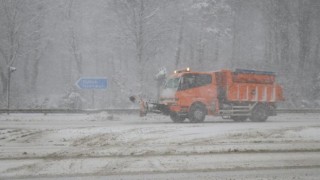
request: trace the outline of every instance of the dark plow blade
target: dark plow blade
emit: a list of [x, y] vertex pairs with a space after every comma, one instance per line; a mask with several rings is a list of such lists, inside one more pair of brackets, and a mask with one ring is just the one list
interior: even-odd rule
[[129, 99], [132, 103], [138, 103], [139, 105], [139, 109], [140, 109], [139, 111], [140, 117], [146, 116], [148, 112], [148, 103], [146, 102], [141, 98], [137, 96], [130, 96]]
[[129, 99], [132, 103], [135, 103], [136, 101], [136, 97], [134, 96], [130, 96]]

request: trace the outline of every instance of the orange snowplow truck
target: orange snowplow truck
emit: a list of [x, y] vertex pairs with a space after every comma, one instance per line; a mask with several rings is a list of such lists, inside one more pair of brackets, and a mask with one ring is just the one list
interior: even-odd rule
[[275, 73], [271, 72], [250, 70], [237, 69], [234, 71], [228, 70], [224, 70], [213, 72], [193, 72], [188, 68], [181, 70], [175, 71], [168, 79], [161, 93], [159, 102], [155, 103], [150, 103], [153, 107], [146, 108], [153, 112], [157, 111], [170, 116], [173, 122], [183, 122], [187, 117], [190, 122], [196, 123], [203, 122], [206, 115], [210, 115], [221, 116], [225, 119], [231, 119], [235, 121], [244, 121], [249, 118], [251, 121], [260, 122], [266, 121], [268, 117], [276, 115], [276, 103], [284, 100], [283, 96], [282, 89], [275, 81]]

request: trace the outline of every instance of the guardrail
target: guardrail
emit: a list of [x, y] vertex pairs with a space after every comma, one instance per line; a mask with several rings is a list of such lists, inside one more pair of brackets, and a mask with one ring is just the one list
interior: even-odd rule
[[50, 114], [91, 114], [105, 112], [112, 114], [132, 114], [139, 113], [139, 109], [88, 109], [84, 110], [74, 109], [9, 109], [11, 110], [4, 109], [0, 109], [0, 113], [10, 113], [8, 114], [15, 113], [31, 113]]
[[320, 109], [308, 109], [310, 108], [306, 109], [307, 108], [303, 109], [292, 109], [278, 108], [277, 111], [277, 113], [320, 113]]
[[[9, 114], [18, 113], [31, 113], [50, 114], [91, 114], [105, 112], [112, 114], [137, 114], [139, 113], [139, 109], [89, 109], [85, 110], [73, 109], [9, 109], [11, 110], [4, 109], [0, 109], [0, 114], [9, 113]], [[320, 109], [291, 109], [279, 108], [278, 110], [277, 108], [277, 113], [320, 113]]]

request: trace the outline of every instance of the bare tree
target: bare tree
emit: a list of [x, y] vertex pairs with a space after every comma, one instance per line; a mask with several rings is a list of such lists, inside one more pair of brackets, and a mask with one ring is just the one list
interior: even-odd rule
[[185, 15], [183, 14], [180, 21], [179, 26], [180, 26], [179, 30], [178, 39], [178, 43], [176, 51], [175, 60], [175, 69], [178, 69], [181, 59], [182, 44], [183, 42], [184, 34], [184, 30], [183, 32], [184, 28], [185, 20]]
[[0, 3], [1, 23], [0, 42], [1, 40], [0, 47], [1, 60], [0, 63], [0, 76], [2, 87], [2, 94], [5, 94], [6, 90], [7, 90], [8, 68], [10, 66], [14, 63], [21, 49], [21, 39], [20, 35], [22, 23], [21, 16], [20, 8], [25, 7], [25, 1], [11, 0], [13, 1], [3, 0]]
[[48, 6], [45, 6], [44, 2], [40, 0], [37, 0], [35, 6], [34, 4], [34, 8], [38, 11], [32, 16], [35, 18], [32, 23], [31, 31], [33, 35], [29, 38], [28, 39], [30, 49], [26, 48], [29, 52], [30, 50], [30, 57], [32, 58], [26, 61], [30, 61], [31, 66], [29, 68], [30, 83], [31, 87], [31, 91], [35, 91], [34, 95], [35, 94], [37, 94], [37, 82], [39, 74], [40, 67], [40, 63], [44, 56], [49, 43], [48, 36], [45, 34], [44, 29], [44, 23], [46, 16], [45, 12], [47, 7]]
[[[192, 16], [195, 16], [197, 18], [190, 17], [198, 27], [194, 33], [197, 34], [197, 39], [196, 48], [198, 64], [201, 69], [207, 66], [205, 63], [210, 63], [219, 61], [220, 52], [221, 48], [221, 37], [227, 37], [229, 34], [227, 30], [229, 27], [228, 23], [223, 23], [222, 17], [223, 18], [231, 17], [232, 13], [231, 7], [227, 4], [225, 0], [199, 0], [193, 2], [192, 7], [192, 12], [193, 10]], [[208, 49], [212, 47], [215, 49]]]
[[161, 42], [164, 35], [170, 31], [165, 25], [165, 22], [159, 19], [159, 13], [162, 8], [165, 8], [168, 3], [167, 1], [145, 0], [114, 0], [109, 5], [116, 14], [120, 21], [118, 25], [120, 31], [122, 35], [128, 38], [131, 42], [135, 52], [135, 59], [137, 72], [139, 79], [140, 91], [142, 92], [144, 85], [146, 64], [156, 56], [160, 52], [161, 48]]
[[309, 0], [301, 0], [300, 2], [299, 0], [298, 19], [299, 17], [298, 24], [299, 22], [298, 29], [298, 37], [300, 42], [299, 45], [299, 65], [298, 63], [299, 71], [299, 76], [303, 78], [304, 74], [305, 66], [308, 60], [310, 52], [311, 34], [311, 26], [310, 28], [311, 22], [311, 1]]
[[76, 1], [72, 0], [69, 0], [68, 3], [68, 13], [67, 17], [69, 21], [69, 35], [70, 39], [69, 40], [71, 51], [72, 55], [73, 53], [75, 63], [76, 65], [77, 74], [78, 78], [83, 72], [82, 67], [82, 55], [80, 49], [79, 39], [75, 31], [75, 28], [72, 20], [73, 16], [74, 8]]
[[240, 1], [236, 0], [231, 2], [233, 11], [232, 16], [233, 17], [232, 24], [232, 51], [231, 62], [231, 67], [236, 67], [237, 65], [237, 50], [240, 45], [239, 42], [239, 28], [240, 18], [240, 14], [242, 11], [243, 3]]

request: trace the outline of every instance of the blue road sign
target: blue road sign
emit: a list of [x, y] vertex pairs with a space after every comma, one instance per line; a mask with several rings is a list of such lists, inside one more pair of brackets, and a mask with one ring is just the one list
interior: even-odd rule
[[77, 87], [81, 89], [106, 89], [107, 87], [107, 79], [105, 78], [80, 78], [76, 83]]

